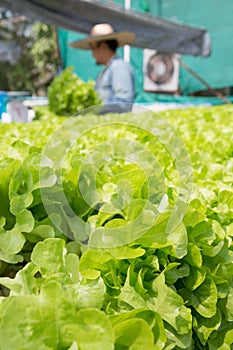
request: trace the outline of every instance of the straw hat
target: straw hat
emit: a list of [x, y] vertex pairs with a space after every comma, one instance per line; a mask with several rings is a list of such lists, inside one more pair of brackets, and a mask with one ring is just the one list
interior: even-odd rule
[[110, 24], [106, 23], [101, 23], [103, 24], [97, 24], [91, 29], [90, 36], [84, 39], [76, 41], [70, 44], [71, 47], [76, 48], [88, 50], [92, 48], [90, 44], [94, 42], [110, 40], [115, 40], [118, 42], [118, 46], [123, 46], [129, 44], [130, 44], [136, 39], [135, 35], [131, 32], [126, 31], [116, 32], [115, 32], [113, 28]]

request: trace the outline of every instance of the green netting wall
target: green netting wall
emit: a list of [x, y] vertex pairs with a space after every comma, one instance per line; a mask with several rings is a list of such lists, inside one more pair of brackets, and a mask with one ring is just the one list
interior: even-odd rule
[[[214, 88], [221, 88], [233, 86], [233, 22], [232, 18], [233, 10], [233, 0], [138, 0], [131, 0], [131, 8], [145, 12], [149, 12], [165, 18], [177, 20], [185, 24], [190, 25], [207, 28], [211, 38], [212, 54], [208, 57], [200, 57], [184, 56], [180, 58], [210, 85]], [[95, 80], [97, 75], [101, 68], [96, 66], [90, 51], [77, 50], [69, 47], [69, 43], [82, 37], [84, 35], [59, 29], [59, 40], [64, 66], [73, 66], [75, 71], [80, 77], [86, 81], [90, 79]], [[131, 63], [135, 71], [137, 96], [135, 102], [151, 102], [163, 97], [159, 94], [143, 92], [143, 50], [131, 47]], [[179, 87], [182, 95], [186, 95], [198, 91], [204, 90], [207, 88], [188, 72], [180, 66]], [[115, 0], [114, 2], [124, 6], [124, 0]], [[123, 57], [123, 48], [117, 52]], [[105, 0], [101, 2], [111, 3], [111, 1]]]
[[[211, 36], [212, 52], [210, 56], [206, 58], [200, 57], [186, 57], [182, 59], [196, 72], [212, 86], [215, 88], [221, 88], [229, 86], [233, 86], [233, 43], [232, 39], [233, 33], [233, 22], [232, 18], [233, 10], [233, 0], [197, 0], [193, 1], [187, 0], [162, 0], [162, 14], [164, 17], [176, 19], [185, 23], [206, 27]], [[195, 91], [205, 89], [205, 87], [189, 74], [187, 74], [181, 70], [180, 81], [181, 90], [185, 93], [189, 93]]]

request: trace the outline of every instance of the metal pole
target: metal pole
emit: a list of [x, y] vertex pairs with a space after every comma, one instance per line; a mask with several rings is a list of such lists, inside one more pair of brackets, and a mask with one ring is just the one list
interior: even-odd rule
[[207, 89], [211, 91], [211, 92], [225, 103], [227, 104], [231, 104], [231, 101], [226, 98], [223, 94], [218, 91], [214, 89], [201, 77], [195, 72], [185, 63], [178, 58], [179, 61], [181, 66], [182, 66], [189, 72], [198, 80], [205, 86], [207, 87]]
[[[130, 62], [130, 47], [131, 46], [127, 45], [125, 46], [124, 47], [124, 59], [126, 62]], [[131, 6], [131, 0], [125, 0], [124, 6], [126, 10], [130, 10]]]

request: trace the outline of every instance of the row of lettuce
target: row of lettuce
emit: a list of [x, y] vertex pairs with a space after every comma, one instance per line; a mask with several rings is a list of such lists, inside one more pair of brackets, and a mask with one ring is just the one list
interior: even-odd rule
[[44, 107], [39, 110], [43, 117], [28, 124], [0, 124], [0, 280], [2, 296], [0, 300], [0, 350], [36, 349], [41, 350], [57, 349], [102, 350], [186, 349], [231, 350], [233, 341], [233, 140], [233, 109], [231, 105], [211, 107], [201, 107], [163, 112], [160, 116], [150, 111], [139, 112], [136, 117], [130, 114], [99, 116], [89, 114], [67, 118], [55, 116]]

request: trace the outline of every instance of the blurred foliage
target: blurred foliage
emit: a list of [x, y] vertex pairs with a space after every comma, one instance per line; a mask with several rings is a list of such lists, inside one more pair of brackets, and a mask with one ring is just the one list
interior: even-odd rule
[[56, 76], [50, 85], [48, 89], [48, 95], [49, 107], [52, 112], [58, 115], [71, 115], [76, 113], [84, 109], [101, 103], [97, 93], [94, 88], [94, 82], [92, 81], [84, 82], [77, 74], [73, 72], [73, 67], [66, 67], [61, 74]]
[[11, 12], [0, 9], [0, 42], [13, 43], [13, 47], [17, 49], [20, 54], [16, 62], [14, 62], [3, 55], [0, 55], [1, 60], [0, 71], [0, 90], [14, 91], [15, 90], [24, 90], [29, 91], [32, 93], [38, 93], [41, 91], [46, 91], [49, 84], [56, 74], [60, 66], [60, 62], [59, 51], [57, 43], [57, 36], [56, 29], [43, 23], [37, 22], [32, 22], [24, 17], [13, 14]]

